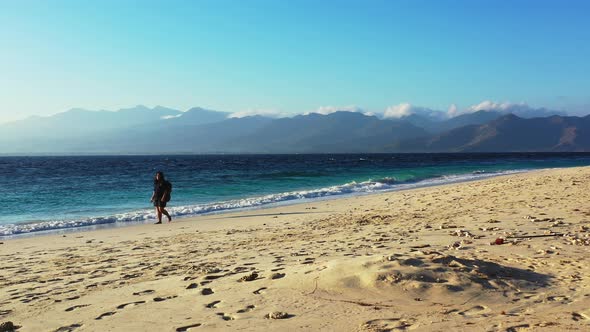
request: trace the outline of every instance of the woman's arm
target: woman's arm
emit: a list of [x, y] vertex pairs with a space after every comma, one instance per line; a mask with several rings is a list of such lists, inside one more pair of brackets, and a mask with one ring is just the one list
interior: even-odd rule
[[150, 201], [154, 201], [155, 195], [155, 191], [153, 191]]

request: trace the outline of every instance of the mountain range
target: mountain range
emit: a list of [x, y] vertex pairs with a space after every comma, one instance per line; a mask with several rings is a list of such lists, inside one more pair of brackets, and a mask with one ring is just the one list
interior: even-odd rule
[[339, 111], [325, 115], [314, 113], [284, 118], [257, 116], [233, 118], [230, 113], [194, 108], [184, 112], [160, 106], [152, 108], [139, 106], [117, 111], [93, 111], [74, 109], [48, 117], [33, 117], [0, 126], [0, 154], [145, 154], [178, 153], [336, 153], [359, 152], [491, 152], [556, 151], [590, 151], [590, 116], [576, 117], [557, 114], [551, 116], [526, 118], [512, 114], [482, 110], [450, 118], [420, 114], [411, 114], [400, 118], [386, 119], [357, 112]]

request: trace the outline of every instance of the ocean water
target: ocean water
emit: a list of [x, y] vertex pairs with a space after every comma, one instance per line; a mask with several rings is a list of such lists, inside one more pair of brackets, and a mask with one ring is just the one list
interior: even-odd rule
[[114, 226], [132, 223], [151, 222], [156, 217], [150, 201], [155, 171], [162, 170], [173, 184], [172, 198], [168, 210], [176, 218], [207, 213], [290, 203], [348, 195], [357, 195], [469, 180], [536, 169], [590, 165], [590, 153], [510, 153], [506, 154], [347, 154], [325, 155], [232, 155], [150, 156], [75, 156], [53, 157], [0, 157], [0, 184], [3, 203], [0, 207], [0, 236], [110, 224]]

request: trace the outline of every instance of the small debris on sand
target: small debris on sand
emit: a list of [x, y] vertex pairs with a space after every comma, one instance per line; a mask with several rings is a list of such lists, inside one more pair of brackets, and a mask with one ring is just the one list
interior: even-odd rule
[[20, 327], [14, 325], [11, 321], [7, 321], [0, 324], [0, 332], [10, 332], [14, 331]]
[[238, 278], [238, 282], [246, 282], [256, 280], [254, 279], [258, 278], [258, 274], [254, 272], [250, 274], [242, 277], [239, 280]]
[[492, 245], [500, 245], [504, 244], [504, 239], [502, 238], [497, 238], [495, 241], [490, 243]]
[[289, 314], [285, 312], [284, 312], [274, 311], [276, 312], [272, 312], [266, 315], [265, 318], [270, 319], [284, 319], [289, 317]]

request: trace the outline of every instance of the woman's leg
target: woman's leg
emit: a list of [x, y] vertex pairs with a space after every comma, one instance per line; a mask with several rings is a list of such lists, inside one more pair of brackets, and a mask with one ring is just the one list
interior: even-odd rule
[[168, 221], [169, 222], [171, 222], [172, 219], [167, 210], [163, 207], [159, 208], [161, 209], [161, 213], [165, 215], [166, 217], [167, 215]]
[[156, 213], [158, 221], [157, 223], [159, 224], [161, 223], [162, 215], [161, 208], [157, 206], [156, 209]]

